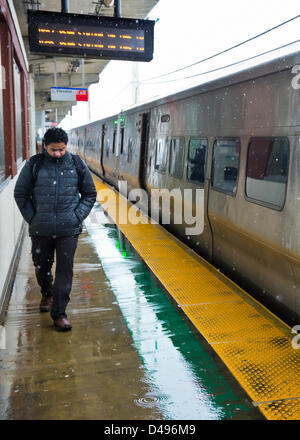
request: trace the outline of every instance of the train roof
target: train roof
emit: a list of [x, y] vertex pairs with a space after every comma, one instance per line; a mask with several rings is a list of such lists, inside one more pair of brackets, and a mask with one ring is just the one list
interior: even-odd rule
[[[127, 109], [124, 109], [119, 112], [98, 120], [104, 121], [119, 117], [118, 116], [125, 113], [134, 113], [138, 111], [142, 112], [145, 110], [165, 104], [184, 99], [214, 90], [225, 87], [262, 77], [278, 72], [291, 69], [294, 65], [300, 65], [300, 51], [296, 52], [279, 57], [270, 61], [261, 63], [244, 69], [201, 84], [154, 100], [128, 107]], [[89, 126], [98, 122], [97, 120], [92, 122], [78, 127], [74, 127], [74, 129]]]

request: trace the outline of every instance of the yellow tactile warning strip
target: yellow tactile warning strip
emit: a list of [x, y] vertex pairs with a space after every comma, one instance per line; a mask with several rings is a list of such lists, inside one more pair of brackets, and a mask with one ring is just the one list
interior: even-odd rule
[[[274, 420], [300, 420], [300, 349], [293, 348], [292, 343], [293, 334], [288, 326], [204, 260], [197, 256], [186, 247], [179, 243], [160, 227], [150, 223], [146, 224], [122, 224], [120, 212], [128, 212], [133, 206], [94, 176], [97, 191], [111, 192], [103, 206], [125, 235], [151, 270], [223, 361], [267, 419]], [[149, 219], [142, 215], [144, 223]]]

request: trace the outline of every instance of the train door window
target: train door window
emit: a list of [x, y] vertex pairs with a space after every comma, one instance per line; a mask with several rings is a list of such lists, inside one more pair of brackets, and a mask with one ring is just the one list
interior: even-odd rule
[[133, 144], [132, 138], [129, 138], [128, 141], [128, 145], [127, 158], [127, 162], [130, 163], [132, 162]]
[[169, 167], [169, 171], [170, 175], [176, 178], [181, 179], [183, 174], [184, 161], [185, 145], [185, 140], [182, 136], [177, 138], [172, 138], [170, 142], [170, 152]]
[[251, 201], [255, 201], [261, 204], [265, 204], [276, 209], [281, 209], [284, 205], [287, 181], [289, 156], [289, 142], [287, 138], [281, 137], [276, 138], [252, 138], [249, 143], [248, 148], [246, 179], [246, 195]]
[[240, 144], [239, 139], [219, 139], [215, 141], [214, 146], [212, 166], [212, 187], [217, 190], [230, 194], [235, 194], [237, 185], [238, 173], [239, 166]]
[[106, 147], [105, 143], [106, 127], [104, 123], [102, 126], [101, 140], [101, 144], [102, 158], [104, 155], [104, 150], [106, 154], [105, 147]]
[[115, 151], [116, 144], [117, 132], [117, 128], [114, 128], [113, 137], [113, 141], [112, 152], [114, 155]]
[[156, 141], [155, 163], [155, 169], [159, 171], [164, 171], [166, 170], [167, 162], [167, 145], [166, 140], [165, 138], [161, 138]]
[[124, 128], [121, 128], [120, 137], [121, 137], [120, 144], [120, 154], [123, 154], [124, 146]]
[[199, 139], [190, 139], [189, 144], [188, 154], [187, 175], [188, 180], [199, 184], [204, 186], [205, 178], [206, 163], [208, 140], [204, 139], [197, 138]]

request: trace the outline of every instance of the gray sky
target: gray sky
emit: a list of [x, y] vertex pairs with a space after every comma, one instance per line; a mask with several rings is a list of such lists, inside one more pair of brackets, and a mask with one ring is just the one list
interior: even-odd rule
[[135, 85], [139, 85], [139, 102], [151, 100], [204, 82], [217, 76], [219, 77], [229, 73], [280, 55], [300, 50], [300, 42], [252, 61], [208, 75], [203, 75], [188, 79], [186, 77], [208, 71], [278, 47], [299, 39], [300, 18], [255, 40], [216, 58], [170, 75], [150, 80], [148, 80], [191, 64], [235, 45], [300, 14], [300, 5], [298, 0], [242, 0], [212, 0], [208, 1], [198, 0], [161, 0], [149, 15], [149, 19], [158, 20], [155, 27], [154, 59], [148, 63], [139, 63], [127, 61], [111, 61], [101, 74], [99, 83], [89, 88], [90, 98], [89, 109], [87, 103], [80, 103], [73, 107], [73, 115], [65, 118], [61, 125], [66, 129], [87, 123], [90, 111], [91, 120], [96, 120], [116, 113], [134, 104], [135, 96]]

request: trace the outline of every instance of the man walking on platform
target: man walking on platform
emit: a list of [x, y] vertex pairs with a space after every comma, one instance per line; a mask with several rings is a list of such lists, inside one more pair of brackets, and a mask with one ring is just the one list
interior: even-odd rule
[[[29, 232], [32, 242], [32, 256], [38, 283], [41, 288], [42, 298], [40, 304], [40, 312], [50, 311], [55, 326], [62, 331], [71, 330], [72, 326], [67, 318], [66, 309], [70, 297], [73, 275], [73, 262], [78, 240], [78, 236], [82, 231], [82, 222], [89, 214], [96, 200], [96, 189], [89, 169], [79, 156], [74, 155], [67, 151], [68, 136], [66, 132], [59, 128], [50, 128], [45, 134], [43, 139], [45, 147], [42, 153], [31, 157], [24, 166], [17, 180], [14, 193], [14, 197], [23, 217], [29, 224]], [[54, 284], [51, 270], [54, 260], [54, 251], [56, 251], [56, 270]]]

